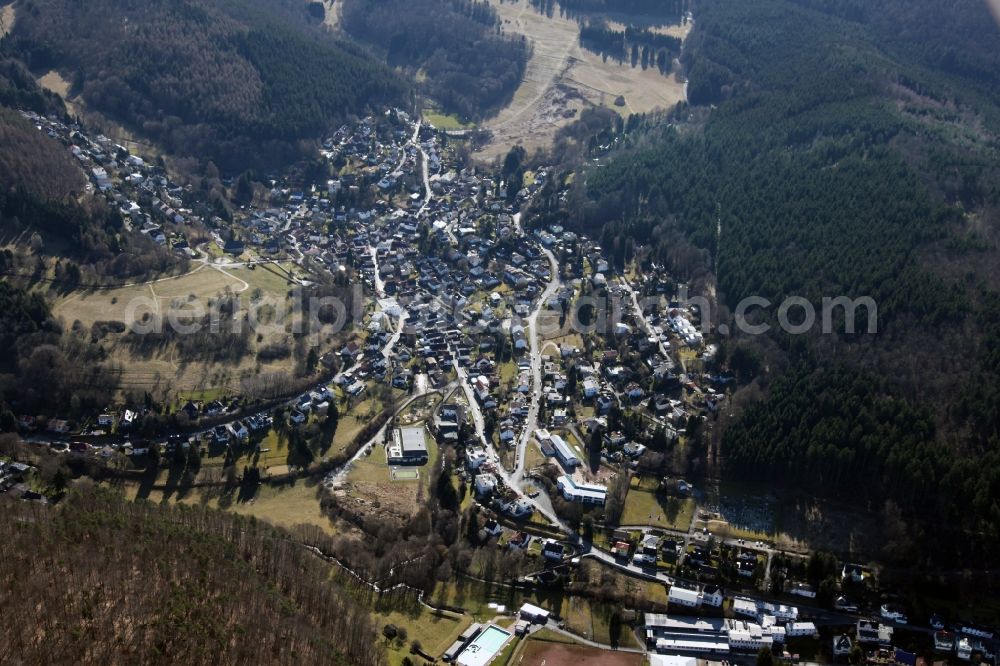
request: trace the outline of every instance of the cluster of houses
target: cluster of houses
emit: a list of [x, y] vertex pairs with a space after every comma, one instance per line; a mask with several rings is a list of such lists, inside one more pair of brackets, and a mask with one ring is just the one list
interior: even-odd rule
[[219, 425], [211, 429], [211, 436], [214, 444], [227, 446], [237, 443], [246, 442], [252, 434], [265, 432], [271, 427], [273, 419], [270, 415], [259, 414]]
[[[312, 390], [299, 396], [293, 403], [289, 416], [289, 421], [293, 424], [297, 425], [307, 422], [310, 413], [325, 414], [334, 399], [334, 394], [328, 386], [321, 384]], [[338, 377], [337, 381], [343, 381], [343, 377]]]
[[[67, 146], [89, 179], [89, 188], [119, 210], [128, 228], [146, 235], [154, 242], [190, 256], [183, 226], [197, 221], [217, 225], [214, 241], [225, 254], [290, 257], [305, 268], [363, 281], [376, 296], [377, 308], [360, 333], [332, 354], [346, 367], [334, 380], [349, 398], [359, 398], [374, 380], [408, 391], [421, 373], [438, 388], [457, 376], [465, 379], [497, 445], [514, 447], [522, 436], [535, 399], [544, 406], [533, 441], [563, 469], [554, 485], [564, 501], [599, 506], [606, 504], [608, 487], [587, 481], [580, 471], [584, 456], [568, 434], [578, 427], [600, 434], [602, 462], [631, 466], [646, 453], [653, 428], [672, 441], [691, 419], [720, 409], [730, 377], [681, 372], [671, 355], [676, 344], [712, 355], [698, 326], [700, 313], [681, 299], [671, 300], [671, 280], [654, 264], [634, 286], [618, 275], [598, 243], [555, 224], [523, 232], [517, 210], [546, 183], [548, 172], [539, 168], [517, 193], [489, 171], [464, 165], [428, 125], [417, 126], [399, 109], [340, 128], [324, 142], [322, 154], [338, 171], [323, 187], [303, 188], [275, 178], [264, 205], [248, 204], [229, 227], [158, 168], [103, 136], [89, 137], [80, 127], [24, 112], [39, 129]], [[645, 614], [646, 644], [655, 651], [723, 655], [785, 644], [788, 637], [816, 635], [816, 626], [799, 620], [797, 607], [735, 597], [732, 608], [736, 620]], [[624, 313], [583, 350], [566, 340], [550, 344], [533, 360], [527, 322], [556, 268], [566, 279], [543, 304], [549, 311], [572, 316], [583, 294], [608, 299], [610, 312]], [[486, 447], [466, 446], [464, 467], [479, 500], [515, 520], [530, 517], [535, 507], [508, 484], [496, 458]], [[853, 641], [847, 634], [834, 638], [833, 654], [846, 656], [855, 645], [889, 650], [894, 626], [908, 623], [904, 609], [885, 603], [878, 620], [858, 620]], [[641, 566], [677, 561], [684, 551], [683, 541], [647, 534], [639, 545], [613, 538], [612, 553]], [[965, 623], [950, 633], [941, 624], [934, 636], [936, 648], [964, 660], [992, 655], [992, 633]], [[426, 464], [428, 456], [425, 427], [395, 427], [386, 455], [393, 465]], [[683, 610], [720, 609], [724, 596], [719, 586], [677, 584], [668, 589], [669, 605]], [[271, 427], [271, 417], [259, 413], [216, 425], [208, 434], [218, 445], [240, 442]], [[456, 442], [473, 406], [454, 403], [441, 406], [427, 427], [442, 441]], [[328, 409], [334, 395], [326, 385], [292, 399], [289, 421], [297, 425]], [[89, 425], [92, 433], [130, 432], [141, 418], [144, 409], [126, 407], [99, 413]], [[645, 409], [651, 430], [629, 435], [607, 427], [614, 408]], [[180, 408], [190, 421], [236, 413], [236, 401], [186, 401]], [[35, 498], [24, 482], [30, 467], [0, 462], [0, 491], [20, 491], [26, 500]], [[20, 428], [67, 434], [75, 429], [67, 419], [19, 416]], [[740, 552], [735, 563], [739, 576], [754, 578], [759, 563], [755, 552]], [[711, 574], [710, 553], [694, 544], [684, 561]], [[476, 641], [484, 628], [473, 625], [450, 650], [455, 659]], [[545, 561], [560, 562], [566, 553], [561, 543], [546, 539], [540, 551]], [[844, 581], [864, 582], [865, 568], [848, 563], [841, 574]], [[632, 292], [656, 295], [657, 306], [632, 308]], [[506, 544], [526, 549], [533, 537], [516, 530]], [[786, 592], [814, 599], [814, 588], [793, 582]], [[522, 621], [547, 621], [544, 610], [522, 609]], [[533, 361], [541, 368], [539, 395], [533, 395]], [[496, 521], [488, 521], [483, 531], [495, 537], [504, 531]], [[554, 267], [546, 256], [550, 250], [565, 258], [565, 266]], [[687, 496], [690, 486], [672, 481], [671, 492]], [[841, 596], [837, 609], [857, 613], [857, 607]], [[586, 406], [588, 417], [575, 417]], [[130, 451], [145, 452], [137, 442]]]
[[638, 566], [653, 567], [661, 560], [670, 563], [676, 563], [683, 549], [683, 540], [672, 537], [665, 537], [652, 533], [645, 533], [637, 543], [633, 543], [633, 536], [627, 530], [617, 530], [612, 535], [612, 541], [611, 554], [618, 559], [628, 560], [631, 553], [633, 563]]
[[200, 221], [211, 214], [208, 208], [191, 202], [190, 207], [186, 202], [189, 198], [186, 190], [171, 180], [163, 168], [146, 163], [141, 157], [131, 154], [127, 148], [101, 135], [91, 136], [79, 125], [67, 123], [28, 111], [22, 111], [22, 115], [55, 140], [65, 145], [88, 178], [87, 190], [92, 193], [103, 195], [111, 206], [119, 211], [127, 230], [140, 232], [156, 243], [182, 253], [191, 254], [185, 236], [180, 229], [194, 221]]
[[534, 513], [534, 506], [516, 490], [507, 485], [496, 459], [485, 449], [479, 446], [468, 446], [465, 453], [465, 472], [472, 477], [476, 496], [483, 504], [490, 506], [500, 513], [516, 519], [526, 519]]
[[[351, 267], [381, 298], [382, 311], [391, 322], [405, 310], [402, 332], [392, 354], [379, 358], [391, 328], [377, 320], [365, 343], [357, 343], [341, 355], [370, 364], [376, 378], [405, 389], [412, 381], [415, 363], [438, 386], [453, 369], [464, 372], [480, 409], [495, 423], [496, 444], [513, 446], [519, 438], [532, 401], [530, 346], [524, 319], [533, 309], [554, 269], [543, 253], [550, 249], [577, 256], [571, 277], [585, 277], [582, 266], [589, 265], [591, 283], [623, 302], [626, 297], [599, 245], [555, 225], [522, 234], [516, 221], [515, 208], [545, 183], [547, 172], [539, 169], [526, 187], [510, 196], [494, 175], [463, 166], [438, 146], [438, 135], [422, 126], [413, 145], [408, 142], [412, 124], [386, 129], [380, 119], [369, 118], [355, 125], [343, 127], [325, 143], [324, 154], [332, 161], [345, 161], [358, 167], [329, 182], [327, 192], [293, 192], [282, 215], [271, 215], [275, 226], [283, 220], [291, 244], [333, 270]], [[583, 358], [582, 350], [566, 343], [557, 346], [558, 354], [543, 356], [541, 398], [549, 427], [565, 427], [579, 404], [593, 405], [594, 416], [589, 426], [598, 427], [615, 404], [645, 402], [670, 437], [675, 437], [690, 411], [686, 402], [636, 382], [635, 359], [622, 361], [608, 339], [609, 346], [595, 358]], [[662, 312], [651, 312], [643, 324], [621, 322], [614, 327], [615, 336], [634, 344], [658, 383], [665, 379], [690, 387], [696, 378], [674, 375], [675, 365], [668, 352], [672, 337], [683, 341], [682, 322], [692, 328], [692, 313], [680, 303]], [[605, 451], [608, 461], [622, 463], [642, 456], [646, 444], [610, 437]], [[566, 312], [580, 293], [567, 282], [544, 304], [554, 312]], [[337, 205], [332, 195], [348, 191], [360, 194], [374, 187], [379, 198], [362, 206]], [[427, 153], [431, 197], [425, 200], [422, 180], [414, 177], [420, 151]], [[554, 440], [564, 466], [574, 466], [573, 455]], [[593, 495], [575, 493], [567, 483], [569, 497], [596, 501]], [[501, 366], [515, 364], [509, 379], [501, 381]], [[683, 344], [701, 345], [691, 337]], [[396, 110], [394, 118], [406, 118]]]
[[[271, 190], [236, 212], [236, 220], [227, 224], [197, 206], [194, 195], [171, 183], [161, 171], [101, 137], [92, 140], [75, 129], [36, 116], [32, 119], [69, 145], [91, 175], [95, 187], [118, 204], [138, 228], [179, 248], [184, 236], [173, 238], [185, 223], [197, 220], [216, 226], [215, 241], [226, 253], [289, 257], [309, 270], [330, 272], [335, 278], [355, 276], [374, 291], [379, 304], [361, 332], [322, 360], [332, 366], [333, 355], [350, 368], [335, 379], [349, 397], [358, 398], [374, 380], [408, 391], [420, 372], [437, 388], [459, 373], [465, 377], [498, 445], [514, 446], [521, 436], [534, 399], [527, 319], [553, 275], [548, 250], [566, 256], [565, 281], [544, 304], [553, 312], [569, 312], [581, 294], [576, 280], [589, 280], [594, 292], [629, 305], [628, 291], [598, 244], [556, 224], [523, 232], [517, 210], [547, 182], [547, 169], [537, 169], [518, 192], [510, 192], [493, 172], [466, 166], [429, 125], [417, 126], [399, 109], [341, 127], [323, 143], [323, 154], [338, 173], [323, 186], [302, 187], [280, 176], [271, 181]], [[722, 399], [702, 390], [694, 375], [678, 375], [670, 351], [672, 340], [698, 347], [702, 343], [689, 334], [696, 314], [682, 303], [644, 313], [625, 308], [624, 320], [614, 324], [604, 346], [591, 355], [565, 341], [549, 348], [556, 351], [540, 358], [544, 427], [558, 429], [574, 425], [577, 408], [586, 405], [594, 415], [579, 424], [588, 429], [606, 429], [608, 413], [617, 405], [643, 405], [668, 438], [675, 438], [692, 410]], [[608, 490], [572, 474], [581, 458], [559, 431], [538, 440], [545, 452], [554, 454], [566, 471], [557, 488], [566, 501], [603, 505]], [[645, 453], [647, 444], [617, 432], [604, 433], [602, 458], [611, 464], [632, 464]], [[243, 439], [260, 425], [244, 419], [216, 428], [215, 438]], [[191, 420], [226, 413], [226, 404], [188, 402], [181, 409]], [[300, 424], [325, 401], [309, 397], [294, 405], [289, 420]], [[531, 505], [500, 489], [500, 500], [512, 515], [529, 515]], [[138, 412], [124, 409], [123, 418], [99, 423], [104, 428], [127, 430]], [[666, 281], [653, 278], [648, 290], [666, 297]], [[687, 387], [696, 398], [680, 400], [669, 387]], [[638, 354], [620, 357], [621, 344]], [[649, 370], [651, 381], [640, 381], [640, 370]], [[488, 476], [476, 484], [488, 493]]]
[[936, 630], [934, 634], [934, 645], [937, 652], [944, 654], [954, 654], [959, 660], [969, 662], [976, 658], [995, 662], [997, 651], [997, 647], [993, 630], [967, 622], [960, 622], [950, 631], [944, 628], [944, 623], [939, 620], [936, 624], [933, 618], [931, 624]]
[[41, 493], [31, 487], [30, 482], [34, 470], [32, 466], [20, 462], [0, 460], [0, 494], [5, 494], [26, 501], [42, 503], [47, 503], [47, 498]]

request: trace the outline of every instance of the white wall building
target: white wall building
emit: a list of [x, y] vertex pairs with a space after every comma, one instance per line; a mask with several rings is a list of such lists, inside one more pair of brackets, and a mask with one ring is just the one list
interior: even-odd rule
[[800, 636], [812, 636], [817, 633], [817, 629], [813, 622], [794, 622], [787, 624], [785, 628], [787, 636], [791, 637]]
[[721, 588], [715, 585], [707, 585], [702, 592], [702, 600], [705, 605], [716, 607], [721, 607], [724, 600], [724, 595]]
[[739, 620], [725, 620], [730, 649], [736, 651], [751, 651], [755, 652], [765, 647], [770, 648], [774, 642], [770, 632], [765, 632], [760, 625]]
[[491, 473], [485, 473], [481, 474], [477, 474], [475, 478], [475, 491], [477, 495], [481, 496], [489, 494], [495, 490], [497, 483], [497, 479], [495, 475]]
[[607, 487], [595, 484], [578, 484], [574, 482], [572, 478], [567, 475], [562, 475], [557, 480], [557, 486], [567, 501], [573, 501], [588, 504], [595, 504], [604, 505], [607, 493]]
[[680, 587], [676, 585], [672, 585], [669, 590], [668, 595], [668, 603], [679, 606], [690, 608], [696, 608], [701, 605], [702, 601], [701, 594], [696, 590], [692, 590]]
[[550, 613], [546, 610], [529, 603], [524, 603], [519, 611], [519, 614], [522, 619], [535, 623], [545, 624], [548, 620]]
[[560, 435], [551, 435], [551, 442], [555, 455], [565, 467], [572, 469], [576, 467], [580, 464], [580, 460], [568, 443]]

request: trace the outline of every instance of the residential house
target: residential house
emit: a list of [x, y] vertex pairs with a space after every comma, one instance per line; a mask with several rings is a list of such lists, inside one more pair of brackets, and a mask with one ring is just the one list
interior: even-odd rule
[[683, 588], [675, 584], [670, 587], [668, 594], [668, 602], [669, 604], [686, 608], [696, 608], [700, 606], [702, 602], [702, 598], [699, 590]]
[[841, 634], [841, 635], [834, 637], [832, 643], [832, 652], [835, 657], [845, 657], [849, 655], [853, 647], [853, 643], [847, 634]]
[[706, 585], [702, 591], [702, 601], [705, 605], [717, 608], [721, 607], [724, 601], [724, 595], [722, 589], [716, 585]]
[[864, 581], [864, 570], [862, 566], [857, 564], [845, 563], [842, 570], [842, 580], [850, 580], [851, 582], [860, 583]]
[[482, 473], [476, 475], [474, 485], [477, 496], [481, 497], [492, 494], [497, 485], [497, 479], [495, 475], [491, 473]]
[[893, 628], [874, 620], [864, 619], [859, 619], [856, 625], [856, 636], [858, 641], [864, 645], [875, 645], [883, 647], [888, 647], [892, 645]]

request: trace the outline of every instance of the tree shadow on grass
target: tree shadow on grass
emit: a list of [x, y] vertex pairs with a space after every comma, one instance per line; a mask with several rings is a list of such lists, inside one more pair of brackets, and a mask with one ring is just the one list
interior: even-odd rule
[[672, 525], [676, 524], [682, 505], [681, 501], [677, 498], [672, 496], [668, 497], [657, 492], [656, 499], [658, 504], [663, 511], [666, 521]]
[[180, 484], [181, 478], [183, 474], [183, 468], [178, 465], [171, 465], [167, 471], [167, 477], [165, 481], [161, 503], [167, 503], [177, 490]]
[[259, 468], [245, 468], [237, 490], [237, 496], [236, 501], [239, 503], [245, 503], [254, 500], [261, 485]]

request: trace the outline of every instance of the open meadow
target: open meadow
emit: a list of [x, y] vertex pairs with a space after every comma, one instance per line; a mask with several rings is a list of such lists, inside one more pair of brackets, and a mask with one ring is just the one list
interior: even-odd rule
[[689, 498], [666, 497], [657, 492], [658, 481], [651, 477], [640, 479], [634, 476], [631, 480], [620, 523], [624, 525], [645, 525], [685, 532], [689, 530], [694, 517], [695, 501]]
[[130, 326], [149, 317], [159, 317], [168, 322], [172, 312], [182, 320], [189, 316], [210, 313], [221, 296], [237, 296], [242, 309], [254, 312], [257, 321], [267, 325], [247, 333], [248, 352], [237, 361], [231, 358], [215, 361], [208, 358], [191, 359], [178, 349], [177, 341], [141, 351], [122, 342], [126, 334], [106, 331], [101, 343], [116, 369], [122, 390], [149, 390], [167, 397], [183, 392], [223, 389], [239, 392], [241, 378], [272, 373], [288, 373], [294, 368], [294, 359], [289, 355], [257, 360], [257, 350], [273, 345], [292, 346], [292, 337], [288, 330], [292, 310], [291, 289], [296, 285], [288, 277], [286, 271], [295, 270], [291, 265], [258, 265], [253, 270], [242, 264], [219, 265], [198, 264], [188, 273], [118, 287], [80, 290], [59, 297], [52, 305], [53, 314], [68, 328], [77, 326], [86, 331], [100, 323]]
[[[616, 607], [584, 597], [570, 595], [561, 590], [533, 589], [517, 589], [507, 586], [460, 578], [453, 581], [439, 582], [429, 597], [436, 603], [462, 608], [479, 622], [492, 622], [499, 613], [497, 606], [503, 606], [506, 612], [514, 611], [526, 602], [546, 608], [565, 623], [566, 629], [590, 639], [609, 644], [612, 637], [611, 619]], [[655, 598], [657, 594], [665, 599], [662, 586], [647, 585], [638, 581], [634, 583], [638, 594], [649, 593]], [[618, 639], [623, 647], [637, 647], [628, 628], [624, 626]], [[594, 571], [597, 579], [592, 584], [597, 585], [602, 578], [600, 569]], [[627, 583], [613, 578], [611, 584], [616, 587]]]
[[[506, 2], [490, 1], [502, 19], [502, 29], [507, 35], [525, 36], [534, 48], [522, 83], [518, 88], [511, 103], [492, 118], [481, 124], [493, 132], [493, 141], [478, 154], [483, 159], [490, 160], [505, 153], [511, 145], [520, 144], [530, 152], [551, 142], [557, 130], [571, 123], [583, 109], [596, 106], [608, 107], [625, 115], [669, 108], [686, 99], [686, 84], [672, 75], [664, 76], [655, 68], [643, 69], [603, 59], [579, 46], [579, 27], [576, 21], [555, 13], [551, 18], [538, 12], [525, 0]], [[686, 26], [671, 26], [670, 33], [683, 39], [690, 27]], [[618, 97], [625, 98], [622, 106], [614, 105]]]
[[331, 536], [337, 533], [332, 522], [322, 513], [315, 486], [302, 479], [292, 484], [280, 486], [261, 485], [252, 497], [240, 499], [238, 492], [226, 493], [214, 488], [193, 488], [185, 491], [161, 486], [147, 487], [139, 483], [124, 483], [120, 486], [128, 500], [145, 500], [158, 504], [164, 503], [192, 505], [203, 505], [253, 517], [287, 529], [302, 525], [314, 526]]

